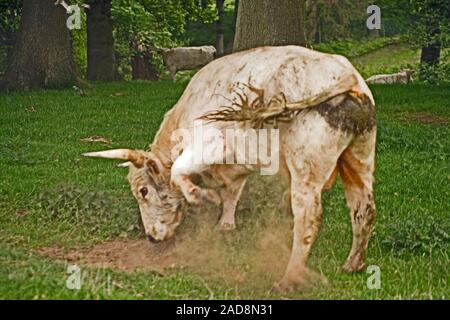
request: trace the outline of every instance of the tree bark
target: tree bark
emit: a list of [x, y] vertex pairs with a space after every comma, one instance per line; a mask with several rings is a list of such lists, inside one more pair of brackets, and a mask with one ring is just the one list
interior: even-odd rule
[[216, 0], [216, 5], [218, 12], [218, 20], [216, 24], [216, 52], [217, 57], [220, 57], [224, 55], [224, 31], [225, 33], [224, 16], [225, 12], [224, 11], [224, 1], [226, 0]]
[[234, 47], [234, 51], [240, 51], [256, 47], [269, 45], [273, 46], [292, 45], [305, 45], [304, 28], [304, 0], [240, 0], [239, 4]]
[[111, 0], [89, 0], [90, 9], [86, 9], [87, 17], [87, 46], [88, 50], [87, 59], [87, 76], [88, 80], [99, 81], [111, 81], [118, 80], [118, 76], [114, 51], [114, 44], [112, 32], [111, 11]]
[[378, 29], [371, 29], [373, 30], [369, 30], [369, 37], [372, 38], [376, 38], [380, 37], [380, 30]]
[[441, 46], [442, 46], [439, 40], [438, 40], [440, 35], [441, 31], [440, 32], [439, 22], [435, 22], [436, 26], [433, 27], [435, 28], [430, 28], [430, 36], [432, 37], [433, 41], [429, 45], [422, 48], [421, 55], [421, 63], [424, 63], [430, 65], [436, 65], [440, 62]]
[[151, 52], [144, 47], [143, 45], [136, 41], [132, 42], [132, 46], [134, 53], [131, 63], [132, 71], [132, 80], [151, 80], [153, 81], [158, 80], [159, 76], [158, 70], [153, 66], [151, 62], [153, 57]]
[[23, 0], [22, 16], [19, 28], [8, 64], [5, 76], [5, 84], [8, 88], [19, 89], [27, 89], [33, 87], [56, 87], [74, 84], [78, 79], [73, 57], [69, 30], [66, 26], [66, 20], [68, 16], [62, 6], [56, 6], [52, 0]]
[[322, 26], [321, 9], [320, 5], [317, 1], [313, 1], [313, 8], [314, 12], [313, 17], [314, 15], [313, 27], [314, 37], [315, 43], [321, 43], [322, 41]]
[[437, 45], [432, 45], [422, 48], [421, 55], [421, 63], [425, 63], [427, 64], [434, 65], [439, 64], [441, 47]]
[[236, 31], [237, 18], [237, 14], [239, 5], [239, 0], [235, 0], [234, 3], [234, 11], [232, 29], [232, 37], [226, 45], [225, 50], [225, 54], [229, 54], [233, 52], [233, 48]]

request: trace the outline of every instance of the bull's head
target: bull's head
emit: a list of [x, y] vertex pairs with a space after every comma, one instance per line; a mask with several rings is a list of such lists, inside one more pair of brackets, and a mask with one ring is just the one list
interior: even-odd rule
[[160, 160], [154, 153], [150, 152], [122, 149], [87, 153], [82, 156], [112, 159], [118, 159], [127, 161], [119, 166], [129, 168], [128, 178], [132, 192], [139, 205], [142, 220], [146, 234], [151, 241], [159, 241], [166, 240], [172, 237], [176, 228], [181, 222], [182, 217], [186, 202], [183, 196], [178, 190], [171, 187], [170, 182], [170, 173], [169, 168], [163, 166]]

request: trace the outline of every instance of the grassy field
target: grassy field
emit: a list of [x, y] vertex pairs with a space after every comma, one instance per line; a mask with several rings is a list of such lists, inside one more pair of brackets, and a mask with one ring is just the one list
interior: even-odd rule
[[[330, 284], [283, 296], [270, 292], [271, 284], [282, 274], [289, 250], [291, 218], [279, 213], [278, 206], [281, 189], [275, 178], [253, 178], [243, 197], [238, 213], [238, 230], [225, 235], [215, 229], [217, 209], [209, 208], [197, 216], [189, 216], [179, 230], [189, 240], [193, 264], [183, 258], [177, 265], [158, 271], [146, 269], [128, 272], [112, 268], [98, 268], [82, 264], [83, 283], [80, 292], [65, 288], [67, 262], [39, 254], [41, 248], [75, 249], [111, 241], [140, 241], [142, 234], [138, 222], [138, 209], [128, 189], [124, 169], [115, 168], [116, 162], [84, 159], [79, 155], [83, 152], [117, 147], [146, 148], [157, 130], [164, 114], [177, 100], [186, 84], [166, 82], [153, 83], [138, 82], [94, 85], [83, 98], [72, 90], [52, 91], [36, 91], [0, 95], [0, 298], [195, 298], [231, 298], [408, 299], [449, 299], [450, 165], [450, 87], [404, 86], [374, 86], [373, 90], [377, 101], [379, 127], [376, 180], [377, 217], [376, 231], [370, 246], [368, 264], [380, 266], [382, 286], [381, 290], [367, 290], [366, 283], [369, 274], [348, 275], [338, 272], [350, 247], [351, 235], [350, 224], [340, 182], [324, 196], [324, 222], [322, 231], [310, 261], [311, 266], [326, 275]], [[109, 140], [110, 144], [89, 143], [81, 139], [98, 135]]]

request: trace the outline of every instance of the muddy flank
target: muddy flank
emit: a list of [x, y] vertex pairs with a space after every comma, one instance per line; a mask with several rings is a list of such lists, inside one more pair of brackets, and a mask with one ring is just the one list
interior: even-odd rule
[[[165, 275], [181, 269], [211, 280], [219, 280], [231, 284], [242, 284], [260, 286], [268, 286], [280, 278], [284, 271], [290, 254], [292, 230], [292, 217], [285, 212], [280, 204], [282, 196], [282, 186], [271, 177], [254, 177], [249, 183], [239, 205], [237, 215], [237, 230], [225, 232], [219, 229], [217, 224], [221, 209], [213, 207], [204, 207], [192, 210], [184, 219], [174, 238], [166, 242], [155, 244], [144, 239], [132, 240], [118, 240], [105, 242], [88, 247], [82, 247], [74, 249], [66, 249], [59, 247], [48, 247], [39, 249], [38, 253], [49, 258], [92, 267], [109, 268], [126, 272], [143, 271], [153, 271]], [[259, 199], [253, 203], [251, 199]]]

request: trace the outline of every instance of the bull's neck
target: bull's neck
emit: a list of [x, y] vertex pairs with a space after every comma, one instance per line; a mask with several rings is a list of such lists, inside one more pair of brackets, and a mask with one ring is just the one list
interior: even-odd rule
[[169, 169], [171, 168], [173, 163], [171, 159], [171, 143], [170, 138], [168, 142], [164, 142], [160, 139], [155, 139], [151, 147], [151, 152], [161, 161], [164, 166], [165, 167]]
[[172, 132], [178, 128], [178, 118], [176, 110], [171, 110], [165, 117], [158, 132], [155, 137], [151, 146], [151, 152], [157, 156], [164, 166], [170, 170], [173, 164], [171, 154], [174, 143], [171, 138]]

